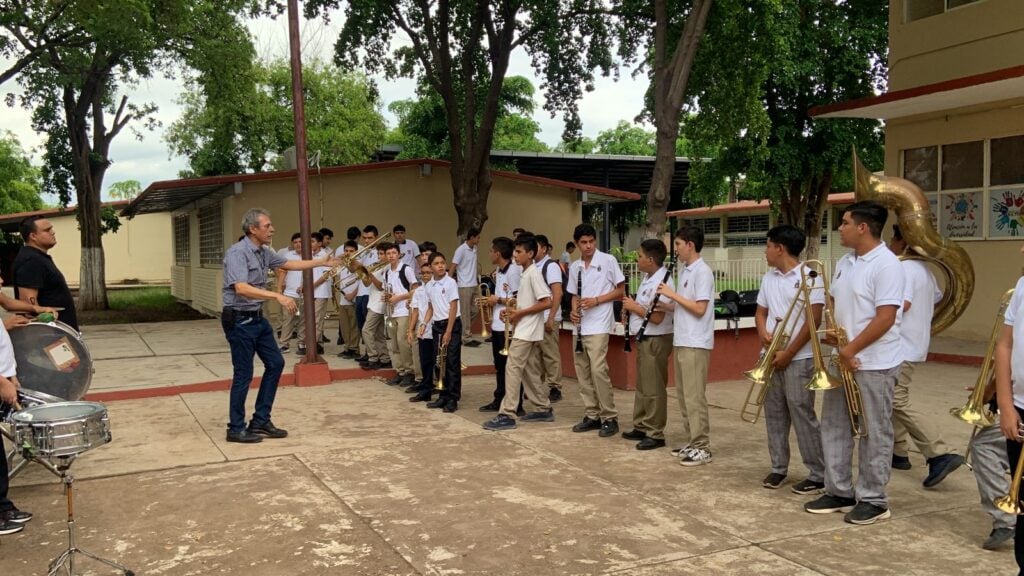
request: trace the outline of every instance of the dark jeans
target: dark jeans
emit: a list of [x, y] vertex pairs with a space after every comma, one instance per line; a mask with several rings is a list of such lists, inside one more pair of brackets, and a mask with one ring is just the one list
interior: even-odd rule
[[[492, 354], [494, 363], [496, 370], [496, 387], [494, 393], [494, 398], [497, 403], [501, 403], [506, 393], [506, 369], [508, 357], [500, 354], [499, 351], [504, 348], [505, 339], [505, 335], [504, 331], [496, 331], [492, 333]], [[517, 410], [522, 408], [524, 391], [520, 386], [520, 398], [517, 406]]]
[[418, 339], [419, 353], [421, 372], [423, 376], [422, 385], [426, 390], [432, 390], [434, 383], [434, 370], [436, 363], [436, 357], [437, 351], [434, 345], [435, 340], [429, 339]]
[[[1024, 576], [1024, 521], [1020, 521], [1020, 517], [1018, 517], [1015, 534], [1014, 549], [1015, 557], [1018, 568], [1018, 576]], [[1016, 470], [1020, 456], [1022, 447], [1022, 443], [1014, 441], [1008, 440], [1006, 442], [1009, 466], [1011, 471]], [[1018, 407], [1015, 407], [1020, 418], [1024, 422], [1024, 410]], [[1024, 491], [1021, 491], [1015, 496], [1019, 501]]]
[[9, 484], [8, 473], [9, 475], [7, 456], [2, 435], [0, 435], [0, 513], [6, 512], [15, 508], [14, 504], [8, 499]]
[[[455, 319], [447, 351], [445, 369], [444, 390], [440, 392], [440, 398], [458, 402], [461, 397], [461, 361], [462, 327], [461, 319]], [[432, 323], [432, 335], [439, 348], [449, 320], [439, 320]]]
[[223, 328], [231, 350], [233, 370], [233, 376], [230, 394], [229, 422], [228, 427], [229, 432], [241, 432], [245, 427], [245, 410], [246, 400], [253, 374], [253, 355], [258, 356], [264, 365], [264, 372], [261, 380], [251, 424], [263, 424], [269, 422], [279, 380], [285, 365], [284, 359], [274, 337], [274, 331], [270, 324], [262, 315], [232, 314], [229, 309], [224, 309], [221, 319]]
[[358, 329], [361, 332], [366, 321], [367, 315], [369, 295], [365, 295], [363, 296], [357, 296], [355, 300], [355, 310]]

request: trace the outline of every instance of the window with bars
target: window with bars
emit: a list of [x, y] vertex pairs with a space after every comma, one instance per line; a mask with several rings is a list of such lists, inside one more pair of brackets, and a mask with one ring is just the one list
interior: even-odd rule
[[199, 224], [200, 266], [221, 266], [223, 259], [223, 227], [222, 208], [220, 202], [203, 207], [199, 210]]
[[767, 242], [767, 237], [763, 235], [758, 236], [726, 236], [726, 247], [764, 246]]
[[684, 224], [699, 227], [705, 234], [705, 238], [709, 235], [718, 235], [721, 231], [721, 218], [714, 217], [716, 218], [707, 218], [686, 220]]
[[726, 230], [727, 234], [742, 233], [766, 233], [769, 229], [770, 222], [768, 214], [756, 214], [750, 215], [731, 216], [727, 218]]
[[190, 265], [190, 232], [189, 219], [188, 215], [178, 215], [173, 217], [173, 227], [175, 263], [180, 266], [186, 266]]
[[910, 22], [937, 15], [944, 13], [953, 9], [980, 1], [981, 0], [905, 0], [905, 13], [904, 22]]

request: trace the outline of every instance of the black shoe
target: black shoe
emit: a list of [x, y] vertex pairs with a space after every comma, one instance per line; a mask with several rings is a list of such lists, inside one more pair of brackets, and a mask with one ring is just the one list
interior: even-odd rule
[[287, 343], [284, 344], [280, 346], [280, 351], [282, 352], [286, 352], [290, 350], [290, 345]]
[[910, 459], [906, 456], [899, 456], [893, 453], [892, 460], [892, 468], [900, 470], [910, 470], [912, 466]]
[[638, 430], [634, 429], [627, 432], [624, 432], [621, 434], [622, 438], [629, 440], [638, 441], [644, 440], [648, 437], [645, 432]]
[[396, 376], [388, 380], [386, 383], [391, 386], [397, 386], [401, 384], [403, 377], [402, 375], [396, 375]]
[[822, 496], [804, 505], [805, 511], [816, 514], [821, 514], [837, 512], [848, 512], [852, 510], [857, 503], [854, 498], [846, 498], [823, 494]]
[[773, 489], [777, 489], [781, 487], [787, 475], [775, 473], [770, 473], [762, 482], [762, 486], [766, 488]]
[[322, 344], [318, 343], [316, 348], [318, 354], [324, 354], [324, 347]]
[[430, 402], [432, 394], [428, 391], [420, 391], [414, 396], [408, 399], [411, 402]]
[[339, 336], [337, 339], [336, 344], [339, 345], [339, 346], [344, 344], [344, 340], [343, 337], [339, 335]]
[[32, 513], [15, 508], [0, 514], [0, 519], [18, 524], [27, 524], [33, 517]]
[[296, 350], [296, 354], [302, 356], [306, 354], [307, 350], [305, 346], [299, 345]]
[[516, 414], [518, 418], [523, 418], [526, 414], [526, 412], [522, 405], [520, 405], [517, 409]]
[[658, 439], [647, 437], [639, 441], [636, 445], [636, 450], [650, 450], [660, 448], [666, 446], [666, 443], [664, 439]]
[[950, 453], [937, 456], [928, 460], [929, 473], [923, 483], [924, 488], [931, 488], [937, 485], [941, 482], [951, 473], [964, 464], [965, 461], [963, 456]]
[[480, 407], [479, 410], [481, 412], [498, 412], [500, 408], [500, 402], [496, 401], [493, 401], [489, 403]]
[[503, 414], [499, 414], [494, 418], [484, 423], [482, 427], [487, 430], [496, 431], [512, 429], [516, 429], [516, 421], [513, 419]]
[[412, 374], [406, 374], [402, 376], [399, 385], [403, 387], [412, 386], [416, 384], [415, 376]]
[[4, 520], [0, 520], [0, 535], [7, 535], [16, 533], [20, 532], [24, 529], [24, 525], [16, 522]]
[[368, 355], [364, 354], [364, 355], [358, 356], [354, 359], [359, 363], [364, 363], [369, 361], [369, 359]]
[[561, 390], [557, 388], [551, 387], [549, 390], [549, 402], [559, 402], [562, 398], [562, 394]]
[[423, 392], [430, 392], [430, 387], [426, 386], [421, 382], [417, 382], [412, 385], [408, 387], [403, 390], [408, 394], [417, 394]]
[[891, 516], [889, 509], [863, 502], [859, 502], [852, 510], [844, 516], [844, 520], [848, 523], [859, 525], [867, 525], [872, 524], [879, 520], [886, 519]]
[[617, 419], [612, 418], [601, 423], [599, 434], [600, 437], [609, 437], [618, 433], [619, 429]]
[[436, 409], [444, 408], [447, 404], [448, 400], [444, 398], [439, 398], [435, 400], [427, 403], [427, 408]]
[[446, 413], [453, 413], [457, 411], [458, 405], [457, 401], [453, 400], [448, 400], [450, 401], [446, 402], [442, 408], [442, 411]]
[[475, 348], [481, 346], [481, 342], [474, 340], [469, 340], [465, 342], [464, 341], [464, 346]]
[[330, 339], [325, 335], [322, 335], [321, 338], [321, 342], [325, 344], [328, 343], [330, 343]]
[[520, 420], [524, 422], [554, 422], [555, 420], [552, 409], [542, 410], [528, 413], [521, 417]]
[[228, 431], [226, 437], [226, 442], [249, 443], [257, 443], [262, 442], [263, 437], [255, 434], [246, 429], [239, 432], [234, 432]]
[[379, 362], [379, 365], [381, 369], [387, 369], [394, 368], [390, 359], [387, 360]]
[[273, 438], [278, 439], [288, 437], [288, 432], [275, 426], [272, 422], [268, 421], [262, 424], [257, 424], [251, 421], [247, 429], [250, 433], [255, 434], [269, 438]]
[[1004, 528], [1006, 527], [993, 529], [989, 536], [982, 545], [982, 548], [986, 550], [993, 550], [999, 548], [1001, 545], [1015, 537], [1015, 532], [1014, 528]]
[[600, 421], [595, 419], [591, 419], [588, 417], [584, 417], [580, 422], [573, 426], [572, 431], [578, 433], [601, 429], [602, 425]]
[[366, 362], [359, 365], [361, 369], [370, 371], [375, 370], [381, 369], [382, 365], [376, 361], [369, 361], [371, 362]]
[[810, 479], [805, 479], [792, 486], [790, 490], [794, 493], [803, 495], [816, 494], [823, 492], [825, 483], [808, 480]]

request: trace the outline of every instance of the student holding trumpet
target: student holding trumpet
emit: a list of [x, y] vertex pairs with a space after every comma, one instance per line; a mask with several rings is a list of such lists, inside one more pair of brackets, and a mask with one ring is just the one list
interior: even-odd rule
[[[1015, 471], [1008, 496], [996, 500], [995, 505], [1001, 510], [1018, 515], [1022, 513], [1020, 484], [1024, 465], [1021, 443], [1024, 439], [1024, 366], [1024, 278], [1020, 278], [1004, 315], [1004, 323], [995, 347], [995, 363], [996, 393], [999, 410], [999, 425], [1006, 442], [1009, 466]], [[1024, 522], [1017, 521], [1015, 531], [1014, 553], [1020, 576], [1024, 576]], [[1024, 254], [1024, 245], [1020, 251]]]
[[[504, 317], [504, 312], [508, 303], [519, 289], [522, 267], [512, 261], [514, 248], [512, 240], [506, 237], [497, 237], [492, 240], [490, 255], [492, 264], [496, 266], [494, 293], [484, 298], [486, 308], [492, 311], [491, 318], [482, 320], [490, 323], [491, 331], [492, 356], [496, 370], [496, 384], [493, 401], [478, 408], [482, 412], [498, 412], [506, 391], [506, 382], [505, 375], [508, 351], [508, 347], [511, 343], [506, 341], [507, 324]], [[517, 409], [522, 410], [522, 401], [520, 397]]]

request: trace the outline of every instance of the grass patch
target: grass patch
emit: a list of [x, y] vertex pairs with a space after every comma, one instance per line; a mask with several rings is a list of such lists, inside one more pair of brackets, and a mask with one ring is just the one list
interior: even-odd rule
[[171, 295], [169, 287], [141, 287], [107, 291], [109, 309], [100, 311], [78, 311], [79, 323], [83, 325], [93, 325], [127, 323], [159, 322], [204, 319], [208, 317], [185, 304], [180, 303]]

